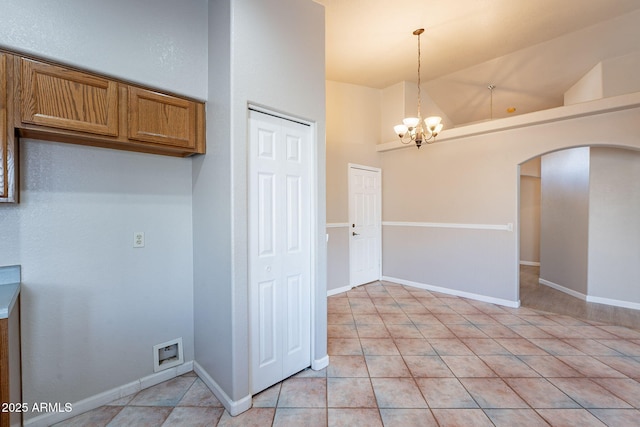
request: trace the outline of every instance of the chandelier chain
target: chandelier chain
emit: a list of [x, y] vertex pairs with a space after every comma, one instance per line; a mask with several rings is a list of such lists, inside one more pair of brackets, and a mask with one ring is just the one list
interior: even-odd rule
[[418, 118], [421, 118], [421, 51], [420, 34], [418, 34], [418, 68], [417, 66], [418, 74], [417, 78], [418, 90]]

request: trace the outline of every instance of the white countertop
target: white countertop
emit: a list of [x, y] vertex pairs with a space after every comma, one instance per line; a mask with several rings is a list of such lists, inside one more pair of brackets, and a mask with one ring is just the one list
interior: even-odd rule
[[20, 292], [21, 270], [19, 265], [14, 266], [0, 267], [0, 319], [7, 319], [12, 310]]

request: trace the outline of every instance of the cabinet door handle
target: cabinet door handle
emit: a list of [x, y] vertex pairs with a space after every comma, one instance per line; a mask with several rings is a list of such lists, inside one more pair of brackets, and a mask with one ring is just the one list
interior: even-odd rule
[[355, 236], [359, 235], [359, 233], [353, 232], [352, 231], [352, 235]]

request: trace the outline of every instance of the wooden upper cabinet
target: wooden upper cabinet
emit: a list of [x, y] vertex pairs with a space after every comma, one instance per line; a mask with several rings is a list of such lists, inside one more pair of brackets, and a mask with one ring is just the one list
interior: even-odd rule
[[0, 202], [9, 202], [13, 203], [18, 201], [18, 190], [17, 186], [18, 180], [18, 168], [16, 144], [15, 137], [11, 123], [12, 104], [10, 102], [11, 98], [10, 71], [12, 67], [11, 59], [11, 55], [0, 52]]
[[196, 149], [196, 104], [191, 101], [152, 91], [134, 87], [128, 87], [128, 137], [133, 140]]
[[108, 79], [69, 69], [24, 58], [20, 58], [22, 100], [21, 117], [23, 122], [27, 123], [114, 137], [118, 135], [118, 83]]
[[15, 85], [19, 94], [16, 98], [16, 111], [20, 111], [14, 124], [20, 136], [150, 153], [184, 157], [205, 152], [205, 103], [132, 84], [96, 74], [32, 58], [15, 55], [14, 68], [18, 73]]
[[155, 154], [183, 157], [205, 153], [205, 103], [166, 93], [97, 74], [7, 51], [0, 50], [0, 202], [18, 202], [18, 137], [23, 137]]

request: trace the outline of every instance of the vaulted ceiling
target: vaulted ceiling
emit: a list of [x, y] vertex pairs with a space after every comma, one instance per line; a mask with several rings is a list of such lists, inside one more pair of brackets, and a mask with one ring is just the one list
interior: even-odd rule
[[[601, 60], [639, 51], [640, 47], [640, 0], [327, 0], [315, 0], [326, 7], [326, 79], [376, 88], [384, 88], [401, 81], [417, 82], [417, 38], [411, 33], [418, 28], [426, 28], [421, 38], [423, 88], [455, 125], [525, 113], [562, 105], [564, 92]], [[495, 85], [491, 110], [489, 85]], [[516, 113], [506, 113], [508, 107], [516, 107]]]

